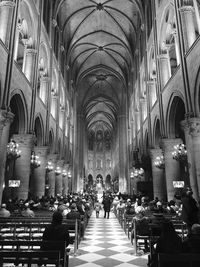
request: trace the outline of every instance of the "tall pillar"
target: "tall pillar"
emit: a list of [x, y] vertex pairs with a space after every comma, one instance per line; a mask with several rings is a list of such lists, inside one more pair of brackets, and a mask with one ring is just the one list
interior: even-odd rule
[[174, 150], [174, 146], [182, 143], [182, 140], [178, 138], [174, 138], [176, 139], [162, 139], [163, 151], [164, 151], [165, 167], [166, 184], [167, 188], [167, 195], [168, 201], [172, 200], [174, 197], [175, 192], [175, 188], [173, 186], [173, 181], [178, 181], [183, 179], [180, 176], [180, 166], [179, 162], [173, 159], [172, 153]]
[[127, 178], [129, 181], [130, 177], [126, 177], [126, 172], [127, 154], [127, 134], [126, 129], [127, 131], [126, 122], [126, 115], [123, 114], [118, 116], [119, 124], [119, 191], [123, 193], [127, 192]]
[[66, 175], [63, 175], [63, 194], [62, 192], [63, 196], [66, 196], [68, 192], [68, 174], [67, 176], [68, 172], [68, 167], [69, 165], [68, 164], [64, 164], [63, 168], [66, 172]]
[[143, 99], [140, 99], [141, 108], [142, 116], [142, 120], [144, 123], [144, 121], [147, 117], [147, 103], [146, 98], [141, 98]]
[[30, 167], [31, 152], [33, 148], [34, 144], [34, 138], [35, 138], [33, 134], [20, 134], [16, 135], [13, 135], [13, 139], [19, 144], [19, 148], [21, 151], [21, 156], [16, 160], [15, 169], [15, 176], [17, 180], [20, 180], [20, 187], [15, 189], [14, 195], [20, 199], [27, 199], [28, 197], [29, 190], [30, 172], [31, 172]]
[[193, 195], [196, 200], [198, 200], [199, 193], [197, 184], [197, 180], [195, 163], [193, 150], [193, 146], [192, 137], [190, 134], [190, 125], [188, 122], [188, 120], [185, 120], [181, 122], [181, 125], [184, 131], [185, 135], [185, 139], [187, 151], [188, 169], [189, 173], [190, 185], [193, 191]]
[[188, 122], [189, 130], [189, 134], [191, 137], [192, 147], [191, 145], [192, 151], [193, 159], [195, 167], [196, 184], [194, 180], [194, 185], [197, 184], [198, 192], [197, 191], [198, 197], [197, 195], [197, 200], [199, 200], [200, 196], [200, 166], [199, 162], [200, 156], [200, 118], [191, 118], [186, 122]]
[[36, 56], [37, 51], [33, 49], [27, 48], [26, 47], [25, 60], [24, 73], [26, 77], [29, 81], [32, 85], [33, 84], [34, 72], [34, 68]]
[[60, 167], [61, 171], [61, 173], [57, 174], [56, 175], [55, 180], [56, 178], [55, 183], [55, 195], [62, 195], [63, 191], [63, 177], [62, 173], [63, 165], [64, 161], [62, 160], [58, 160], [57, 163], [56, 167]]
[[180, 11], [182, 22], [182, 26], [184, 38], [185, 50], [186, 50], [185, 52], [189, 49], [194, 42], [196, 38], [194, 22], [194, 10], [193, 6], [191, 6], [187, 5], [189, 6], [184, 6], [180, 7]]
[[38, 146], [40, 147], [35, 146], [34, 149], [35, 154], [40, 157], [39, 158], [40, 162], [40, 166], [34, 169], [32, 174], [31, 189], [31, 195], [35, 197], [39, 197], [40, 198], [45, 195], [45, 180], [47, 161], [47, 151], [48, 147], [46, 146]]
[[13, 120], [14, 116], [15, 115], [10, 112], [2, 111], [0, 113], [0, 152], [1, 150], [0, 157], [0, 204], [2, 200], [3, 188], [5, 171], [6, 158], [6, 154], [8, 141], [10, 126], [10, 125]]
[[178, 41], [177, 30], [175, 29], [174, 28], [173, 32], [175, 44], [175, 50], [176, 54], [177, 66], [180, 64], [180, 53]]
[[151, 158], [152, 167], [153, 183], [153, 192], [154, 198], [157, 197], [158, 197], [159, 200], [166, 200], [167, 196], [166, 185], [165, 173], [164, 169], [160, 169], [155, 166], [154, 162], [155, 162], [157, 157], [162, 155], [162, 151], [159, 147], [158, 149], [151, 149], [149, 150]]
[[170, 78], [169, 63], [169, 57], [168, 53], [164, 53], [159, 55], [160, 65], [161, 69], [160, 67], [161, 81], [161, 88], [163, 88], [166, 84]]
[[11, 25], [10, 21], [12, 21], [12, 15], [13, 9], [15, 5], [16, 4], [12, 1], [1, 1], [0, 4], [0, 38], [6, 46], [7, 48], [8, 46], [10, 33], [11, 29]]
[[46, 104], [47, 102], [48, 91], [50, 82], [50, 78], [48, 77], [44, 77], [46, 76], [40, 78], [40, 90], [39, 95], [43, 102]]
[[150, 109], [152, 108], [155, 103], [157, 99], [157, 95], [156, 90], [155, 80], [150, 80], [148, 81], [149, 93]]
[[49, 185], [49, 189], [48, 194], [49, 196], [53, 196], [54, 198], [55, 194], [55, 183], [56, 177], [55, 172], [56, 164], [58, 156], [58, 154], [49, 154], [48, 157], [48, 161], [51, 161], [52, 163], [53, 169], [52, 171], [47, 173], [47, 180]]
[[84, 150], [83, 152], [84, 136], [83, 132], [84, 128], [84, 118], [83, 114], [77, 114], [77, 126], [76, 130], [77, 130], [76, 134], [77, 140], [77, 146], [78, 148], [77, 152], [78, 156], [77, 169], [78, 167], [77, 176], [77, 191], [81, 191], [83, 188], [82, 178], [83, 178], [83, 156]]

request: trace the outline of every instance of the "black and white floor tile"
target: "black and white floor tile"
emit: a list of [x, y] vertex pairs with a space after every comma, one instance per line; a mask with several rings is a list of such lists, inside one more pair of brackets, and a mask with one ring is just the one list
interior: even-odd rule
[[103, 212], [100, 213], [100, 217], [97, 219], [95, 213], [93, 212], [88, 224], [85, 234], [84, 239], [83, 239], [75, 256], [72, 252], [69, 258], [69, 266], [72, 267], [78, 266], [79, 267], [146, 267], [148, 255], [146, 254], [139, 256], [134, 256], [134, 248], [133, 246], [121, 227], [117, 219], [113, 213], [110, 213], [110, 218], [108, 219], [103, 218]]

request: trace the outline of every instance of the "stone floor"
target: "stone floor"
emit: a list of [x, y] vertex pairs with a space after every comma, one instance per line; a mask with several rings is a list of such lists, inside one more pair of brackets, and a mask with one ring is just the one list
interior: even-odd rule
[[134, 248], [126, 235], [120, 225], [117, 219], [112, 212], [109, 219], [103, 219], [103, 212], [101, 211], [99, 219], [98, 217], [97, 219], [94, 211], [90, 219], [86, 230], [84, 239], [82, 240], [76, 255], [71, 254], [69, 257], [69, 266], [72, 267], [76, 266], [83, 267], [142, 267], [147, 266], [147, 259], [148, 255], [144, 254], [140, 256], [134, 256]]

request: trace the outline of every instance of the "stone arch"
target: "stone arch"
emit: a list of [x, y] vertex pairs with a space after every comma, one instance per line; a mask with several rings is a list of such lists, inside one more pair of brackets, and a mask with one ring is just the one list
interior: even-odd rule
[[9, 105], [10, 105], [11, 112], [15, 115], [14, 118], [13, 122], [11, 123], [10, 130], [10, 135], [26, 133], [27, 129], [28, 121], [27, 123], [28, 118], [27, 113], [27, 107], [24, 96], [21, 90], [17, 90], [17, 89], [12, 92]]
[[153, 134], [154, 144], [155, 148], [159, 148], [160, 147], [161, 137], [160, 121], [158, 118], [155, 118], [154, 127], [153, 133], [155, 134]]
[[110, 188], [111, 188], [111, 175], [109, 174], [106, 175], [105, 184], [107, 189]]
[[180, 93], [176, 92], [177, 93], [173, 93], [170, 99], [168, 107], [167, 116], [167, 126], [168, 134], [169, 138], [181, 138], [184, 142], [185, 140], [185, 138], [184, 131], [182, 130], [180, 122], [184, 120], [185, 118], [185, 104], [183, 100], [183, 96]]
[[43, 145], [44, 131], [44, 127], [42, 119], [40, 114], [38, 114], [35, 119], [34, 127], [34, 131], [36, 136], [36, 144], [37, 146], [41, 146]]
[[176, 26], [175, 15], [174, 7], [171, 3], [164, 9], [161, 20], [161, 25], [159, 31], [159, 45], [160, 53], [169, 55], [169, 66], [171, 73], [172, 74], [173, 74], [176, 68], [179, 63], [177, 62], [176, 47], [175, 41], [174, 34], [176, 30]]
[[94, 182], [93, 177], [90, 173], [88, 176], [88, 185], [89, 187], [93, 186]]

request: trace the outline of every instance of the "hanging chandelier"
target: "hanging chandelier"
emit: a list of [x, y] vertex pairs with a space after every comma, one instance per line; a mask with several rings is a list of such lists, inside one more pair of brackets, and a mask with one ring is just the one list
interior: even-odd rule
[[62, 175], [64, 177], [68, 176], [67, 175], [67, 171], [64, 169], [63, 168]]
[[39, 156], [34, 153], [36, 152], [32, 151], [31, 154], [31, 167], [34, 168], [38, 168], [40, 166], [41, 162], [40, 160], [39, 162]]
[[53, 169], [53, 165], [51, 161], [48, 161], [47, 163], [46, 170], [47, 172], [51, 172]]
[[164, 169], [165, 167], [164, 156], [162, 155], [155, 158], [157, 159], [154, 161], [154, 165], [158, 168], [160, 169]]
[[19, 150], [19, 146], [12, 138], [11, 140], [7, 145], [7, 157], [10, 158], [16, 159], [20, 157], [21, 155], [21, 151]]
[[172, 153], [173, 159], [177, 160], [178, 161], [184, 162], [187, 161], [187, 152], [186, 147], [183, 143], [181, 144], [175, 145], [174, 148], [175, 149]]
[[59, 175], [63, 172], [62, 171], [61, 169], [58, 165], [55, 170], [55, 174], [58, 175]]
[[132, 178], [136, 178], [137, 180], [137, 178], [141, 179], [144, 173], [144, 169], [142, 168], [133, 168], [133, 172], [132, 170], [130, 177]]

